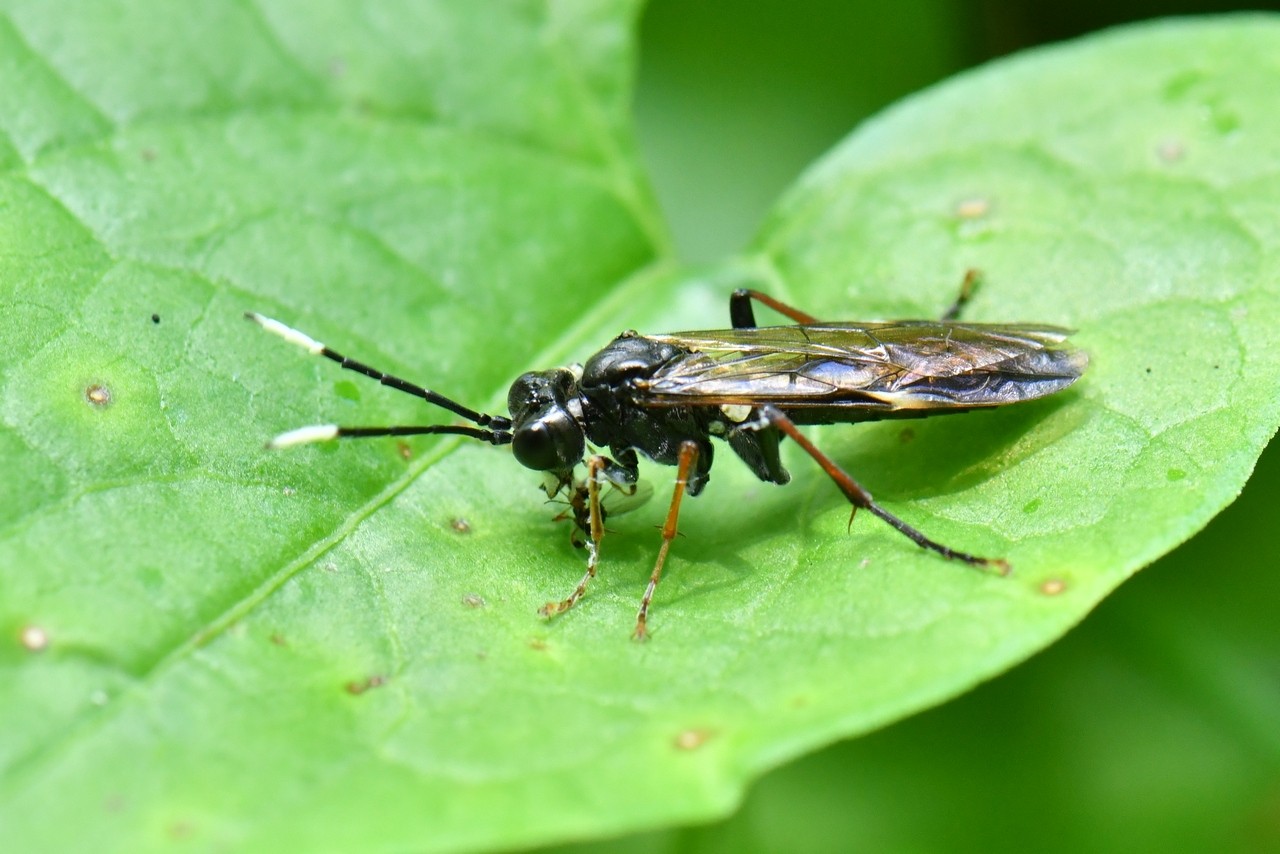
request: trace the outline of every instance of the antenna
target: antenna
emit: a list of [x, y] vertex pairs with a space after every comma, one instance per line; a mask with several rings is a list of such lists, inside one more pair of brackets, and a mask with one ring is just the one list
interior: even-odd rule
[[413, 425], [378, 427], [341, 427], [337, 425], [317, 425], [299, 428], [282, 434], [269, 441], [266, 447], [276, 449], [343, 438], [437, 434], [463, 435], [498, 445], [511, 444], [511, 419], [478, 412], [436, 392], [342, 355], [300, 331], [278, 321], [255, 312], [245, 311], [245, 317], [270, 332], [314, 355], [318, 355], [338, 363], [342, 368], [357, 372], [391, 388], [413, 395], [475, 423], [477, 427], [446, 425]]

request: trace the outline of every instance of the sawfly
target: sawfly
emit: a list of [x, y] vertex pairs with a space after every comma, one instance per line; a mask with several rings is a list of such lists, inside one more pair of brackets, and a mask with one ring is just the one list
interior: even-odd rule
[[[879, 517], [921, 547], [951, 559], [1008, 573], [1006, 561], [972, 555], [935, 541], [876, 503], [870, 493], [799, 431], [799, 426], [925, 417], [1008, 405], [1057, 393], [1078, 380], [1088, 364], [1087, 355], [1064, 344], [1071, 331], [1051, 325], [962, 323], [954, 321], [976, 278], [971, 271], [956, 303], [937, 321], [823, 322], [763, 293], [741, 288], [729, 297], [732, 329], [649, 335], [626, 330], [582, 365], [521, 374], [509, 388], [507, 416], [481, 413], [439, 393], [350, 359], [289, 326], [250, 311], [245, 316], [286, 340], [388, 386], [416, 396], [472, 423], [373, 427], [309, 426], [283, 433], [267, 444], [271, 449], [343, 438], [451, 433], [511, 447], [517, 461], [546, 475], [546, 493], [570, 506], [560, 517], [574, 521], [576, 541], [588, 551], [586, 573], [567, 598], [545, 604], [539, 613], [550, 618], [573, 607], [597, 573], [606, 509], [603, 496], [613, 490], [630, 497], [639, 490], [639, 456], [678, 469], [655, 564], [640, 603], [633, 637], [642, 641], [648, 635], [648, 611], [674, 537], [683, 496], [700, 494], [708, 481], [714, 450], [711, 438], [722, 439], [761, 481], [784, 485], [791, 477], [780, 461], [779, 442], [789, 437], [821, 467], [853, 506]], [[792, 325], [760, 327], [753, 314], [755, 301], [791, 319]]]

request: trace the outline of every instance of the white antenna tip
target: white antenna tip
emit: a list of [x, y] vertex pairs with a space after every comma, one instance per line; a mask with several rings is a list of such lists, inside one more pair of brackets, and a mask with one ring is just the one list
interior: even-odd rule
[[329, 441], [339, 437], [339, 426], [331, 425], [316, 425], [299, 428], [280, 434], [267, 443], [266, 448], [273, 450], [278, 450], [299, 445]]
[[305, 334], [276, 320], [254, 312], [246, 311], [244, 316], [259, 325], [266, 330], [292, 343], [305, 349], [312, 354], [320, 354], [324, 349], [324, 345]]

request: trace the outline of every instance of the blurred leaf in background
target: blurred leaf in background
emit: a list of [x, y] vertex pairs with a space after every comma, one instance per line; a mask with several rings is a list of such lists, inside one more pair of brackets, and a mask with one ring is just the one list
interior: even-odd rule
[[640, 74], [636, 99], [636, 120], [644, 157], [683, 260], [707, 262], [735, 253], [749, 241], [767, 210], [802, 170], [871, 113], [969, 64], [965, 4], [950, 0], [905, 0], [892, 4], [830, 0], [802, 0], [798, 3], [658, 0], [648, 5], [641, 24]]

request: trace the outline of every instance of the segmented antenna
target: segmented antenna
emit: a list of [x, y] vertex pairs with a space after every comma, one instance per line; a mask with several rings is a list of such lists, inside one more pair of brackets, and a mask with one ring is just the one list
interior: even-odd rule
[[377, 427], [343, 427], [336, 425], [316, 425], [298, 428], [279, 435], [266, 444], [268, 448], [276, 449], [343, 438], [357, 438], [435, 434], [463, 435], [498, 445], [509, 444], [512, 440], [510, 418], [481, 413], [436, 392], [342, 355], [302, 332], [273, 319], [247, 310], [244, 316], [270, 332], [314, 355], [318, 355], [337, 363], [343, 368], [357, 372], [391, 388], [413, 395], [475, 423], [477, 427], [454, 425], [408, 425]]

